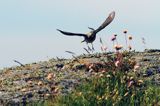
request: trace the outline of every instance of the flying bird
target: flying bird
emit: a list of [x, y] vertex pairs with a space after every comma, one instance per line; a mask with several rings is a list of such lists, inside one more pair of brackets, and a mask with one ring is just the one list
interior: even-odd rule
[[86, 42], [87, 44], [90, 43], [92, 44], [92, 49], [94, 49], [93, 46], [92, 42], [93, 43], [95, 41], [96, 37], [96, 34], [110, 24], [113, 20], [115, 16], [115, 12], [113, 12], [115, 11], [111, 12], [105, 21], [96, 29], [88, 27], [91, 31], [88, 33], [87, 34], [75, 33], [63, 31], [59, 29], [57, 29], [58, 31], [65, 35], [70, 36], [77, 36], [84, 37], [84, 40], [81, 42]]

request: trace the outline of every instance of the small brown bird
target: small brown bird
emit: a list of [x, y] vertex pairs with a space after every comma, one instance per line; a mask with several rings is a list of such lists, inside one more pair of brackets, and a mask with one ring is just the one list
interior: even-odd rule
[[[113, 12], [115, 11], [111, 12], [105, 21], [96, 29], [90, 28], [91, 27], [87, 27], [92, 30], [88, 33], [86, 34], [77, 33], [67, 32], [57, 29], [58, 31], [65, 35], [70, 36], [80, 36], [84, 37], [84, 40], [81, 42], [86, 42], [88, 44], [89, 43], [93, 44], [92, 43], [96, 38], [96, 34], [103, 29], [112, 22], [115, 16], [115, 12]], [[93, 46], [92, 44], [92, 49], [94, 49]]]

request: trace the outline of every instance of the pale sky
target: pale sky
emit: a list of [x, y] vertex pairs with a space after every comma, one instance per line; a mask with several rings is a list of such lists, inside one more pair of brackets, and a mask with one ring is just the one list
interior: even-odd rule
[[14, 59], [18, 60], [23, 63], [29, 63], [44, 60], [58, 56], [59, 57], [70, 57], [70, 54], [65, 53], [66, 50], [69, 50], [79, 54], [85, 53], [86, 52], [82, 49], [87, 45], [79, 43], [84, 39], [77, 37], [71, 37], [65, 36], [55, 30], [58, 28], [67, 31], [85, 33], [89, 31], [88, 26], [90, 27], [97, 28], [106, 18], [111, 11], [115, 11], [116, 15], [114, 21], [107, 27], [104, 30], [97, 34], [97, 38], [94, 44], [97, 52], [100, 51], [99, 37], [103, 38], [104, 41], [110, 49], [112, 44], [109, 39], [114, 33], [118, 34], [118, 38], [120, 43], [124, 44], [124, 36], [122, 32], [126, 28], [133, 37], [133, 43], [135, 50], [142, 50], [144, 49], [141, 42], [141, 37], [145, 37], [148, 48], [159, 48], [160, 30], [159, 31], [160, 25], [160, 5], [160, 0], [96, 0], [34, 0], [1, 0], [0, 3], [0, 51], [0, 68], [5, 67], [12, 66], [17, 64], [13, 62]]

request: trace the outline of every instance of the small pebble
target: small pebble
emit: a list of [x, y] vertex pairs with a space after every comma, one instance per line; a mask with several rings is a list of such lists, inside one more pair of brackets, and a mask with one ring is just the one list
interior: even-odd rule
[[141, 80], [138, 80], [138, 83], [143, 83], [145, 81]]
[[63, 68], [64, 64], [56, 64], [56, 67], [59, 68]]
[[48, 93], [44, 95], [47, 97], [49, 97], [51, 95]]
[[27, 90], [28, 89], [24, 88], [20, 90], [23, 92], [26, 92]]
[[146, 72], [147, 76], [149, 76], [153, 75], [153, 70], [152, 69], [148, 69]]
[[34, 84], [33, 83], [30, 79], [27, 83], [30, 85]]
[[55, 76], [53, 73], [49, 73], [47, 77], [48, 80], [52, 80]]
[[41, 82], [40, 80], [38, 83], [38, 86], [42, 86], [43, 84], [42, 80]]
[[30, 92], [26, 94], [27, 99], [28, 98], [32, 98], [33, 96], [34, 95]]

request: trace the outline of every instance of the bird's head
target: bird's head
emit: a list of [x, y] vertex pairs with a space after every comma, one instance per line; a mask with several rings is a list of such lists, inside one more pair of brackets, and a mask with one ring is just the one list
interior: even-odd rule
[[86, 34], [89, 38], [92, 34], [93, 32], [93, 31], [91, 31]]
[[83, 42], [82, 40], [81, 43], [86, 42], [84, 38]]

